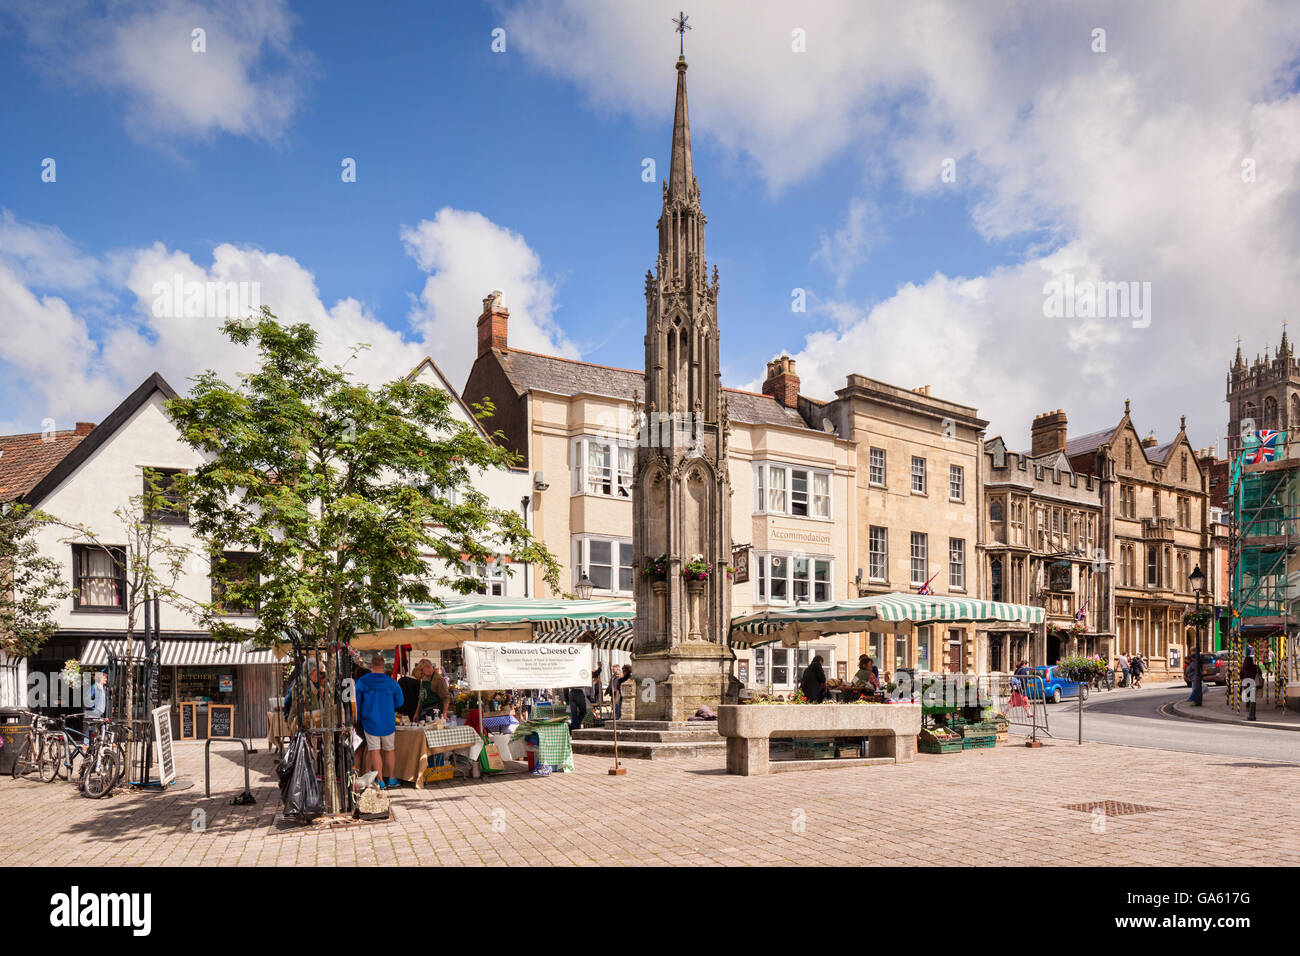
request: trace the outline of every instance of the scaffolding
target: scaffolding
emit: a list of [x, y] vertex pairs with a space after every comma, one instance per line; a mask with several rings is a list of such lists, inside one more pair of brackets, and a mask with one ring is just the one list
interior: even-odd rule
[[1275, 461], [1242, 466], [1239, 479], [1232, 486], [1229, 532], [1229, 569], [1232, 583], [1230, 599], [1230, 633], [1227, 649], [1227, 694], [1234, 710], [1240, 711], [1242, 703], [1239, 687], [1240, 666], [1247, 653], [1252, 654], [1264, 674], [1265, 685], [1257, 695], [1259, 703], [1270, 702], [1285, 711], [1288, 684], [1296, 680], [1296, 599], [1300, 594], [1300, 566], [1297, 562], [1300, 540], [1300, 458], [1283, 457]]

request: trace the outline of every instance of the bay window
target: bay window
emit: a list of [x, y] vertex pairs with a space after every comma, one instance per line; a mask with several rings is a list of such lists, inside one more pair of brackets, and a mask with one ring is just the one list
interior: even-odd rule
[[573, 478], [573, 495], [597, 495], [621, 498], [630, 498], [635, 457], [635, 448], [608, 439], [584, 437], [573, 440], [572, 444]]
[[575, 587], [585, 571], [595, 590], [606, 592], [631, 593], [633, 589], [633, 547], [631, 539], [616, 539], [587, 536], [575, 536], [573, 540], [573, 577]]
[[812, 603], [828, 601], [832, 599], [831, 570], [831, 558], [802, 555], [764, 554], [756, 554], [756, 604]]
[[753, 465], [755, 472], [755, 512], [827, 519], [832, 517], [831, 486], [831, 473], [775, 463], [757, 462]]

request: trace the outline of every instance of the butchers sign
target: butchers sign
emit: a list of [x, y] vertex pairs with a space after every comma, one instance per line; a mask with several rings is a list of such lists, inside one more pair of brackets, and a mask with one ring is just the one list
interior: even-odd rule
[[511, 643], [476, 642], [463, 644], [465, 671], [470, 690], [491, 690], [537, 688], [588, 687], [592, 679], [592, 647], [587, 644], [546, 644], [525, 642]]

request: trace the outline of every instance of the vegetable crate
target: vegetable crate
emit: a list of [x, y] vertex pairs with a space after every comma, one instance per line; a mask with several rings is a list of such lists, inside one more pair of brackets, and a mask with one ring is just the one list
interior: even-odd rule
[[962, 749], [980, 749], [993, 748], [996, 743], [996, 736], [982, 736], [972, 737], [968, 736], [963, 738]]
[[834, 759], [836, 755], [836, 748], [833, 740], [825, 739], [796, 739], [794, 745], [794, 759], [801, 760]]
[[962, 738], [954, 736], [936, 736], [924, 730], [918, 737], [918, 752], [932, 754], [959, 753], [963, 748]]

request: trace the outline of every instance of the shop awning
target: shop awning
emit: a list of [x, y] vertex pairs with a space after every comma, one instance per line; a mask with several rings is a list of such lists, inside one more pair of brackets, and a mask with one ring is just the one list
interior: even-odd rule
[[448, 602], [444, 605], [414, 605], [407, 608], [415, 618], [410, 627], [390, 628], [356, 635], [351, 644], [359, 650], [380, 649], [403, 645], [421, 649], [451, 648], [467, 641], [514, 641], [533, 640], [557, 642], [577, 641], [589, 633], [629, 638], [636, 607], [633, 601], [622, 599], [558, 600], [531, 598], [479, 598]]
[[[159, 643], [160, 664], [164, 666], [236, 666], [277, 663], [273, 651], [266, 649], [256, 650], [247, 648], [243, 643], [219, 642], [209, 639], [175, 639], [163, 638]], [[110, 651], [119, 656], [125, 655], [126, 639], [90, 639], [81, 656], [80, 664], [90, 666], [107, 666]], [[142, 656], [144, 652], [144, 641], [137, 638], [134, 644], [134, 654]]]
[[964, 599], [948, 596], [895, 593], [784, 608], [770, 608], [733, 618], [731, 642], [736, 647], [750, 647], [777, 642], [791, 644], [832, 633], [877, 632], [905, 632], [914, 627], [928, 624], [1013, 622], [1031, 625], [1043, 623], [1045, 609], [1034, 606]]

